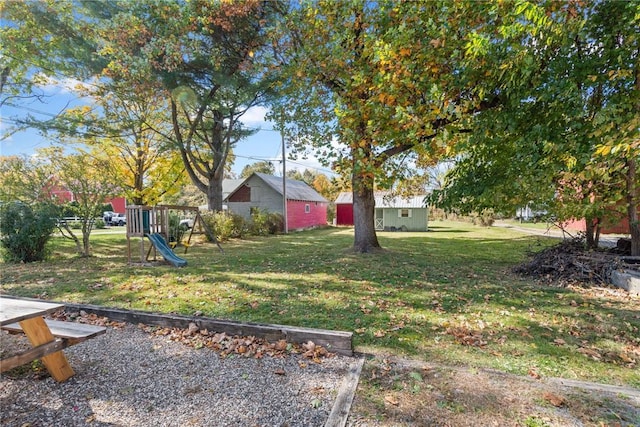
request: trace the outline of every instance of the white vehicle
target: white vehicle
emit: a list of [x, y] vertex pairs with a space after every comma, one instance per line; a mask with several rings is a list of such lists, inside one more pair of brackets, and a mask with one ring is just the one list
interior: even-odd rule
[[111, 220], [110, 221], [112, 225], [115, 225], [122, 226], [126, 224], [126, 218], [125, 214], [117, 213], [116, 213], [111, 216]]
[[192, 228], [194, 224], [194, 220], [192, 219], [181, 219], [179, 223], [179, 226], [184, 227], [188, 228], [186, 229], [190, 229]]
[[110, 224], [112, 216], [115, 215], [115, 212], [111, 211], [107, 211], [103, 212], [103, 220], [105, 223], [106, 224]]

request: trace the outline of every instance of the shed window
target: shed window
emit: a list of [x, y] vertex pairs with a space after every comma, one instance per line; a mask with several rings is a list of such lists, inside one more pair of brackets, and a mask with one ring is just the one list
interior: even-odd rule
[[311, 209], [310, 208], [310, 204], [305, 204], [305, 213], [310, 213]]
[[401, 218], [411, 218], [412, 216], [412, 210], [410, 209], [398, 209], [398, 217]]

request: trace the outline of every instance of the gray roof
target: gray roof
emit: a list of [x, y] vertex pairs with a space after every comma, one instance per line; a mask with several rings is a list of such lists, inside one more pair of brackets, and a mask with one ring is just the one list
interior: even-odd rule
[[[286, 190], [287, 200], [294, 200], [320, 202], [328, 202], [325, 198], [315, 191], [314, 189], [304, 182], [287, 178], [286, 181]], [[257, 172], [254, 172], [252, 175], [241, 182], [246, 182], [254, 175], [258, 177], [282, 196], [283, 193], [283, 182], [282, 177], [278, 177]]]
[[352, 192], [340, 192], [338, 196], [335, 201], [336, 204], [352, 204], [353, 202], [352, 196]]
[[[424, 200], [426, 196], [425, 194], [406, 197], [398, 196], [393, 196], [388, 192], [379, 191], [374, 193], [375, 201], [375, 207], [380, 208], [425, 208], [426, 204]], [[353, 196], [351, 192], [341, 192], [338, 196], [335, 202], [337, 204], [349, 204], [353, 203]]]

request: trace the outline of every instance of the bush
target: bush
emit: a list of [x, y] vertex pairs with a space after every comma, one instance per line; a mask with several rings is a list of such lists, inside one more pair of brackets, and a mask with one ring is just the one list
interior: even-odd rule
[[188, 228], [186, 225], [180, 225], [180, 217], [176, 214], [171, 212], [169, 215], [169, 242], [173, 242], [178, 243], [182, 242], [184, 236]]
[[239, 215], [222, 212], [207, 212], [201, 215], [203, 220], [206, 223], [216, 236], [219, 241], [225, 241], [231, 238], [244, 238], [248, 233], [248, 229], [247, 224], [243, 217]]
[[94, 229], [103, 229], [107, 226], [106, 225], [103, 219], [99, 218], [95, 220], [93, 226]]
[[267, 223], [269, 234], [276, 234], [282, 232], [284, 229], [284, 218], [282, 214], [278, 213], [269, 213]]
[[264, 210], [259, 210], [257, 209], [251, 213], [251, 219], [250, 232], [254, 235], [261, 235], [275, 234], [282, 231], [284, 228], [284, 220], [282, 215], [278, 213], [270, 213]]
[[483, 209], [480, 213], [476, 213], [472, 214], [471, 219], [473, 224], [476, 225], [484, 226], [488, 227], [492, 226], [495, 220], [495, 215], [493, 209]]
[[0, 208], [0, 232], [1, 236], [0, 243], [5, 250], [3, 254], [4, 260], [10, 262], [31, 262], [45, 260], [47, 255], [46, 245], [56, 227], [56, 214], [53, 207], [48, 205], [37, 205], [33, 208], [28, 205], [18, 202], [5, 205]]

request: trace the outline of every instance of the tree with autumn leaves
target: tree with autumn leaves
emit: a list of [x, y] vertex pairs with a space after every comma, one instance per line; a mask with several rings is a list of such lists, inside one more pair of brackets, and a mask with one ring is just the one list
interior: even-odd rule
[[[523, 44], [536, 24], [521, 25], [525, 11], [515, 10], [512, 5], [477, 2], [351, 2], [313, 1], [291, 11], [287, 22], [291, 47], [288, 60], [289, 78], [282, 87], [285, 95], [272, 117], [279, 119], [293, 146], [300, 151], [311, 151], [340, 171], [350, 175], [353, 190], [355, 233], [354, 248], [355, 252], [367, 252], [379, 248], [374, 226], [374, 187], [388, 187], [402, 172], [420, 162], [427, 164], [453, 152], [457, 143], [471, 131], [476, 114], [504, 106], [505, 94], [499, 83], [520, 78], [522, 67], [512, 56], [524, 51]], [[505, 70], [500, 81], [485, 82], [486, 76], [481, 70], [501, 66]], [[505, 37], [494, 37], [502, 32]]]
[[[289, 77], [284, 86], [286, 96], [275, 114], [296, 150], [312, 152], [351, 177], [354, 195], [355, 251], [364, 252], [379, 248], [373, 224], [373, 191], [376, 186], [386, 187], [405, 169], [418, 164], [428, 165], [443, 159], [457, 159], [457, 166], [449, 175], [448, 185], [431, 199], [447, 207], [479, 210], [485, 207], [514, 209], [535, 200], [568, 217], [587, 217], [589, 225], [625, 193], [630, 214], [637, 211], [637, 175], [626, 180], [629, 191], [623, 190], [617, 168], [602, 154], [625, 153], [624, 170], [632, 171], [637, 158], [637, 92], [633, 83], [637, 68], [637, 5], [612, 2], [586, 3], [492, 2], [351, 2], [311, 1], [292, 11], [287, 22], [291, 42]], [[611, 126], [608, 146], [599, 134], [616, 122], [625, 122], [624, 127]], [[626, 113], [618, 118], [606, 111]], [[631, 215], [632, 235], [637, 222]], [[614, 151], [612, 141], [622, 142]]]
[[185, 169], [194, 185], [207, 196], [209, 210], [222, 211], [222, 182], [234, 144], [253, 132], [242, 127], [241, 116], [250, 108], [265, 102], [271, 94], [272, 76], [270, 69], [271, 59], [268, 29], [278, 11], [279, 3], [253, 0], [241, 2], [210, 2], [206, 1], [180, 2], [170, 1], [129, 3], [105, 29], [105, 43], [100, 53], [111, 59], [103, 74], [114, 80], [130, 82], [133, 86], [149, 84], [164, 92], [169, 109], [169, 129], [160, 133], [180, 156]]
[[[459, 157], [456, 166], [449, 174], [447, 184], [432, 200], [451, 209], [467, 212], [490, 207], [506, 213], [531, 203], [550, 213], [561, 223], [572, 218], [586, 218], [587, 247], [597, 247], [600, 225], [609, 218], [620, 219], [623, 211], [629, 219], [633, 254], [640, 254], [640, 226], [637, 215], [640, 198], [637, 162], [640, 157], [639, 127], [640, 85], [640, 39], [637, 32], [640, 5], [630, 2], [608, 2], [590, 3], [568, 2], [538, 6], [540, 20], [547, 28], [543, 39], [533, 45], [521, 68], [529, 73], [523, 84], [508, 85], [508, 102], [502, 108], [484, 112], [476, 118], [474, 130], [455, 153]], [[487, 71], [488, 82], [496, 73], [502, 73], [502, 67], [497, 67], [495, 72]], [[548, 34], [557, 35], [556, 42], [550, 42]]]

